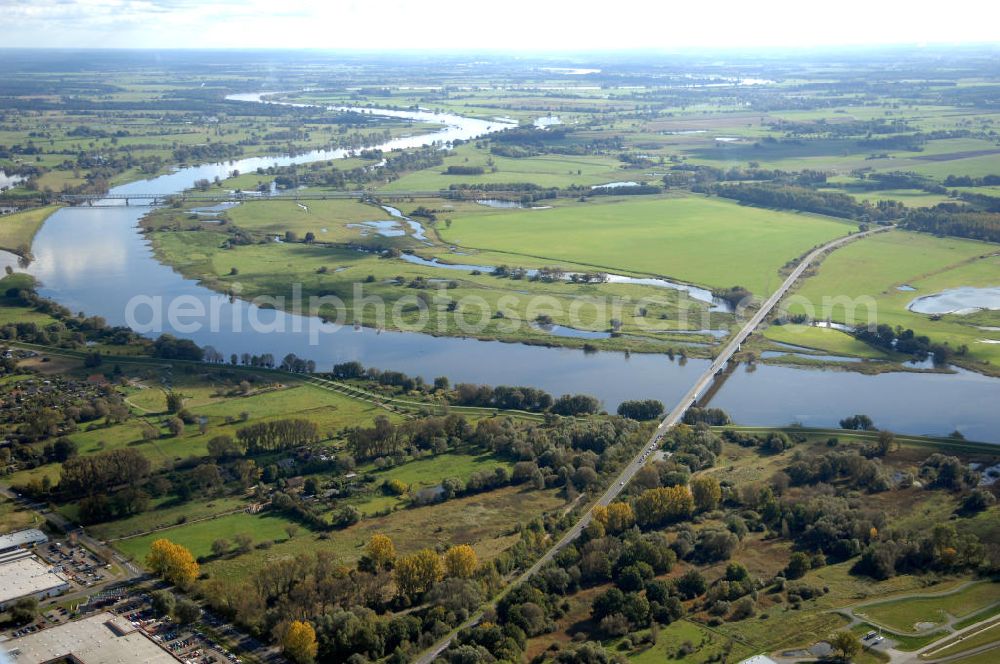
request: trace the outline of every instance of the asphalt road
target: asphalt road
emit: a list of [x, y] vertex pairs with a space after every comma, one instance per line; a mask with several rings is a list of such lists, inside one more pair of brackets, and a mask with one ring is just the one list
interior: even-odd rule
[[[803, 258], [777, 290], [763, 303], [737, 334], [732, 337], [712, 363], [662, 421], [646, 444], [611, 483], [608, 489], [572, 527], [529, 568], [507, 587], [513, 587], [527, 580], [553, 559], [560, 550], [578, 537], [590, 522], [594, 508], [598, 505], [607, 506], [622, 492], [627, 484], [644, 465], [651, 446], [658, 444], [659, 437], [681, 421], [684, 414], [693, 404], [756, 328], [770, 313], [812, 263], [824, 253], [860, 238], [889, 230], [890, 225], [836, 239], [815, 249]], [[459, 630], [475, 625], [482, 619], [483, 611], [479, 611], [416, 659], [414, 664], [431, 664], [438, 655], [447, 648]]]

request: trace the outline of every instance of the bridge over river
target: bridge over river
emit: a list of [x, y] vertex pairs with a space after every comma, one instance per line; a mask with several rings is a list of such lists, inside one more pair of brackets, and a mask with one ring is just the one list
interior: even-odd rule
[[532, 192], [510, 191], [488, 191], [472, 189], [429, 191], [397, 191], [387, 192], [358, 190], [352, 191], [294, 191], [269, 194], [252, 191], [188, 191], [171, 195], [147, 193], [108, 194], [53, 194], [33, 199], [0, 196], [0, 203], [23, 204], [27, 200], [46, 203], [55, 201], [71, 205], [82, 205], [96, 207], [125, 206], [154, 206], [172, 203], [176, 201], [211, 204], [252, 201], [297, 201], [375, 198], [384, 200], [401, 199], [441, 198], [455, 200], [498, 199], [520, 201], [522, 196]]

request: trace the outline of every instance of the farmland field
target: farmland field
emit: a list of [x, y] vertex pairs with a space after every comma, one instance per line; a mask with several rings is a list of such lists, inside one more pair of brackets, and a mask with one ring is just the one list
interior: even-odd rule
[[520, 254], [556, 261], [565, 261], [600, 269], [662, 276], [719, 289], [739, 284], [762, 296], [780, 285], [779, 268], [813, 247], [854, 230], [854, 226], [832, 219], [746, 207], [718, 199], [691, 197], [632, 200], [609, 199], [543, 210], [521, 210], [456, 218], [449, 229], [440, 231], [444, 240], [466, 247], [510, 254], [513, 261]]

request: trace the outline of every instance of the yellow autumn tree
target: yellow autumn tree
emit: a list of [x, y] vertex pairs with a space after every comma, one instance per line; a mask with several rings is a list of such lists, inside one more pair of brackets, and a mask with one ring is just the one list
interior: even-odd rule
[[444, 553], [444, 564], [447, 575], [451, 577], [460, 578], [471, 578], [478, 567], [478, 559], [476, 554], [472, 547], [466, 544], [451, 547]]
[[444, 575], [444, 568], [440, 556], [431, 549], [425, 548], [411, 555], [401, 557], [397, 560], [394, 571], [394, 576], [398, 590], [400, 594], [414, 600], [427, 591], [436, 582], [442, 579]]
[[635, 502], [635, 519], [641, 526], [653, 526], [690, 517], [694, 509], [694, 501], [690, 491], [686, 486], [676, 486], [651, 489], [643, 492]]
[[609, 505], [607, 509], [607, 518], [606, 527], [608, 532], [613, 533], [621, 533], [634, 525], [635, 521], [634, 513], [631, 505], [626, 502], [616, 502]]
[[714, 477], [708, 476], [700, 476], [691, 480], [690, 486], [695, 505], [699, 511], [708, 511], [715, 510], [718, 506], [721, 500], [721, 487], [718, 481]]
[[200, 568], [190, 551], [183, 546], [162, 538], [153, 542], [149, 553], [146, 558], [146, 563], [149, 568], [165, 580], [181, 588], [187, 588], [197, 579]]
[[291, 659], [299, 664], [309, 664], [314, 661], [318, 651], [318, 646], [315, 631], [311, 623], [297, 620], [290, 623], [284, 632], [280, 641], [284, 652]]
[[606, 528], [608, 523], [608, 508], [603, 505], [595, 505], [592, 510], [592, 516], [593, 520], [599, 523]]
[[396, 560], [396, 552], [393, 541], [387, 536], [383, 534], [374, 534], [370, 539], [366, 548], [366, 554], [371, 561], [375, 568], [381, 569], [389, 566]]

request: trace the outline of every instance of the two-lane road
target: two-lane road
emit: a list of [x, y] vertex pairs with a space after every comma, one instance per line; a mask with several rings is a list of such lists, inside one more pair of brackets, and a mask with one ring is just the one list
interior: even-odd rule
[[[890, 230], [892, 225], [838, 238], [815, 249], [804, 257], [781, 285], [726, 344], [713, 362], [662, 421], [646, 444], [611, 483], [607, 490], [569, 530], [532, 565], [507, 587], [513, 587], [527, 580], [549, 562], [561, 549], [580, 535], [592, 518], [594, 507], [608, 505], [622, 492], [627, 484], [643, 466], [652, 446], [657, 445], [661, 435], [680, 422], [684, 414], [695, 402], [712, 381], [717, 372], [724, 368], [745, 341], [777, 305], [801, 276], [819, 256], [850, 242], [877, 233]], [[484, 612], [480, 611], [415, 660], [415, 664], [429, 664], [450, 644], [458, 630], [477, 624], [481, 619]]]

